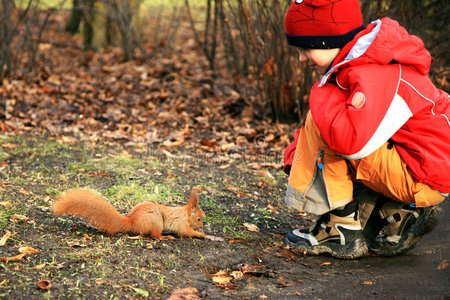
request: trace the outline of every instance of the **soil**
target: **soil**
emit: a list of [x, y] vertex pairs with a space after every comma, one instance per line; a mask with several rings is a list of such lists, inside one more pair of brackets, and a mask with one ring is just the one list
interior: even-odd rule
[[[0, 250], [3, 258], [17, 255], [19, 246], [31, 246], [41, 252], [27, 255], [20, 261], [0, 262], [0, 297], [7, 299], [74, 298], [131, 298], [176, 299], [288, 299], [302, 298], [313, 299], [383, 298], [406, 299], [450, 299], [450, 269], [448, 265], [450, 249], [450, 222], [444, 216], [436, 229], [421, 239], [416, 248], [404, 255], [386, 258], [370, 254], [358, 260], [340, 260], [325, 256], [305, 256], [300, 252], [286, 248], [283, 243], [284, 235], [296, 225], [309, 225], [309, 216], [304, 216], [285, 207], [282, 200], [287, 178], [278, 170], [267, 168], [276, 178], [262, 186], [260, 177], [255, 176], [251, 168], [240, 162], [228, 168], [208, 167], [208, 162], [198, 162], [184, 170], [180, 168], [181, 160], [166, 160], [161, 156], [160, 170], [167, 168], [186, 197], [191, 186], [205, 186], [200, 193], [200, 202], [207, 216], [211, 216], [203, 228], [209, 239], [178, 238], [174, 240], [156, 240], [131, 236], [126, 233], [108, 236], [76, 218], [55, 218], [49, 209], [50, 200], [41, 201], [47, 197], [53, 198], [48, 186], [32, 184], [27, 187], [27, 193], [23, 191], [24, 186], [3, 185], [2, 201], [9, 199], [28, 207], [23, 213], [29, 220], [9, 223], [7, 228], [13, 235]], [[45, 165], [50, 169], [64, 170], [68, 164], [60, 160], [60, 155], [38, 159], [34, 165], [23, 164], [26, 153], [9, 158], [9, 162], [24, 174]], [[110, 187], [115, 180], [108, 177], [94, 178], [95, 186]], [[258, 225], [259, 232], [253, 232], [244, 227], [244, 222]], [[66, 150], [74, 160], [79, 153], [75, 148]], [[52, 284], [49, 288], [38, 288], [38, 281]], [[441, 204], [445, 212], [450, 209], [449, 200]], [[257, 207], [270, 207], [272, 214]], [[233, 186], [246, 193], [234, 192]], [[9, 176], [14, 176], [14, 171], [9, 169]], [[36, 200], [32, 204], [28, 193]], [[218, 195], [211, 198], [208, 194]]]

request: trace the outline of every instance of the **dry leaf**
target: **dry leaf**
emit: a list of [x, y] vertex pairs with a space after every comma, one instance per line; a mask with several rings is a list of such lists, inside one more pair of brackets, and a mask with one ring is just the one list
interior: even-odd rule
[[248, 241], [244, 239], [234, 238], [232, 239], [231, 239], [227, 242], [230, 243], [242, 243]]
[[37, 285], [40, 289], [45, 290], [49, 289], [51, 286], [52, 285], [50, 281], [46, 280], [39, 280], [37, 284]]
[[4, 280], [0, 282], [0, 286], [4, 285], [5, 284], [11, 280], [12, 279], [4, 279]]
[[359, 284], [366, 285], [371, 285], [374, 283], [371, 281], [363, 281], [358, 283], [361, 283]]
[[11, 202], [7, 201], [3, 201], [5, 202], [0, 202], [0, 205], [8, 207], [11, 206]]
[[3, 144], [2, 147], [8, 149], [12, 149], [20, 146], [16, 144]]
[[243, 226], [247, 228], [247, 230], [254, 232], [259, 232], [259, 229], [257, 225], [248, 223], [243, 223]]
[[90, 245], [83, 243], [78, 242], [80, 241], [67, 241], [68, 246], [73, 247], [87, 247]]
[[113, 175], [108, 174], [98, 171], [94, 172], [91, 172], [87, 174], [86, 175], [86, 176], [91, 177], [113, 177]]
[[224, 151], [226, 151], [231, 149], [236, 146], [235, 145], [234, 143], [228, 143], [223, 145], [222, 144], [221, 149]]
[[73, 144], [78, 141], [77, 140], [77, 139], [73, 137], [66, 136], [62, 136], [61, 139], [62, 142], [68, 144]]
[[17, 261], [22, 259], [26, 254], [27, 253], [23, 253], [12, 257], [0, 257], [0, 260], [2, 260], [8, 263], [10, 261]]
[[143, 235], [139, 235], [135, 236], [129, 236], [126, 238], [134, 240], [138, 240], [143, 238]]
[[45, 267], [46, 265], [46, 263], [42, 263], [44, 264], [40, 264], [35, 266], [29, 269], [34, 269], [39, 270]]
[[252, 195], [244, 192], [237, 191], [239, 192], [236, 192], [236, 196], [241, 197], [249, 197]]
[[41, 251], [37, 249], [30, 247], [21, 247], [18, 249], [20, 253], [25, 254], [36, 253], [40, 253]]
[[324, 266], [331, 265], [331, 262], [327, 262], [329, 261], [325, 262], [324, 262], [320, 264], [320, 266]]
[[450, 265], [448, 260], [445, 259], [441, 261], [437, 268], [437, 270], [444, 270], [448, 268], [449, 266]]
[[214, 139], [212, 140], [200, 140], [200, 144], [203, 146], [209, 147], [210, 148], [214, 148], [216, 146], [217, 142], [218, 141]]
[[168, 299], [169, 300], [197, 300], [201, 299], [198, 295], [199, 291], [196, 288], [192, 287], [186, 287], [188, 288], [179, 289], [175, 290]]
[[215, 275], [212, 277], [212, 281], [219, 284], [224, 284], [224, 285], [229, 283], [233, 278], [233, 277], [226, 275]]
[[225, 240], [224, 238], [210, 235], [205, 235], [205, 239], [206, 239], [217, 242], [224, 242]]
[[30, 192], [25, 190], [21, 190], [18, 192], [25, 195], [29, 195], [30, 193]]
[[275, 214], [279, 214], [279, 213], [269, 202], [267, 205], [267, 209], [275, 213]]
[[10, 237], [11, 236], [11, 232], [7, 230], [6, 231], [6, 232], [2, 238], [0, 240], [0, 246], [4, 246]]
[[246, 264], [242, 266], [241, 271], [245, 274], [246, 274], [254, 276], [260, 276], [266, 274], [267, 270], [266, 271], [266, 267], [258, 265], [250, 265]]
[[295, 284], [296, 283], [292, 281], [287, 279], [282, 276], [280, 276], [277, 280], [278, 287], [284, 288], [287, 287], [294, 286]]
[[244, 274], [242, 271], [233, 271], [230, 273], [230, 277], [231, 275], [235, 280], [239, 280], [243, 278]]
[[17, 214], [13, 214], [10, 218], [10, 219], [12, 222], [19, 221], [19, 220], [22, 221], [27, 221], [28, 219], [29, 218], [23, 215]]

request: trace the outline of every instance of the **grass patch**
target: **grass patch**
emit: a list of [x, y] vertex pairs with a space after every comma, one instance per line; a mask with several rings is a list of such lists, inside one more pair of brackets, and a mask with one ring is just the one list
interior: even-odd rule
[[[255, 183], [266, 179], [253, 176], [251, 170], [246, 169], [244, 163], [224, 171], [201, 160], [191, 161], [185, 157], [190, 157], [171, 149], [174, 157], [169, 158], [157, 149], [148, 149], [148, 153], [120, 147], [85, 144], [68, 144], [43, 136], [12, 136], [0, 135], [1, 170], [0, 175], [0, 196], [5, 205], [0, 206], [0, 238], [8, 229], [12, 234], [2, 251], [2, 256], [9, 257], [17, 255], [19, 247], [28, 246], [41, 250], [36, 254], [28, 254], [22, 261], [0, 262], [0, 269], [9, 280], [0, 285], [0, 296], [18, 298], [30, 294], [32, 298], [45, 297], [83, 298], [87, 297], [100, 298], [115, 296], [143, 297], [147, 290], [151, 298], [166, 298], [179, 282], [191, 277], [184, 273], [198, 265], [203, 269], [216, 269], [207, 262], [221, 246], [228, 250], [227, 244], [205, 240], [177, 239], [173, 241], [160, 241], [147, 238], [135, 239], [124, 233], [109, 236], [94, 229], [78, 218], [62, 217], [55, 218], [50, 211], [51, 204], [60, 193], [69, 189], [82, 187], [94, 190], [124, 213], [139, 203], [149, 201], [171, 206], [184, 205], [191, 189], [197, 186], [201, 207], [206, 213], [204, 230], [208, 234], [230, 239], [242, 239], [247, 242], [232, 245], [253, 254], [252, 243], [272, 245], [266, 234], [251, 232], [243, 226], [244, 221], [264, 226], [273, 221], [273, 215], [254, 195], [261, 194], [261, 189], [256, 194], [251, 189], [260, 189]], [[36, 288], [36, 282], [41, 279], [52, 281], [53, 287], [44, 294]], [[27, 220], [11, 221], [14, 214], [25, 216]], [[277, 184], [274, 180], [269, 186]]]

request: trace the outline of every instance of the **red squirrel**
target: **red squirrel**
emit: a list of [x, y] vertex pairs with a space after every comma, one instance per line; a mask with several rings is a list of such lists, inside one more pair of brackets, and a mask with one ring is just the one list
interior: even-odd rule
[[145, 235], [149, 235], [154, 238], [161, 239], [171, 239], [175, 237], [168, 235], [162, 235], [163, 229], [176, 234], [181, 237], [192, 237], [205, 238], [205, 233], [193, 229], [203, 227], [203, 221], [204, 211], [200, 209], [198, 195], [192, 190], [186, 206], [168, 207], [160, 204], [149, 202], [144, 202], [137, 205], [131, 210], [127, 216], [120, 214], [112, 205], [102, 198], [89, 190], [83, 189], [74, 189], [65, 192], [59, 196], [53, 206], [53, 213], [57, 216], [68, 214], [87, 219], [96, 228], [109, 234], [113, 234], [119, 232], [130, 232]]

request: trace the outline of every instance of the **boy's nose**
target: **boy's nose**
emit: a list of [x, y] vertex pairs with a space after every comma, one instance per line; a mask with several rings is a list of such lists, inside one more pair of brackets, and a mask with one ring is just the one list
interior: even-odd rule
[[299, 61], [302, 62], [307, 62], [308, 60], [307, 56], [303, 53], [299, 51]]

